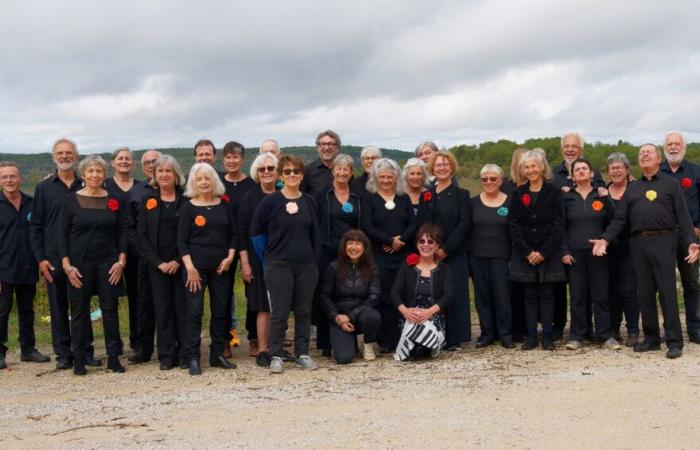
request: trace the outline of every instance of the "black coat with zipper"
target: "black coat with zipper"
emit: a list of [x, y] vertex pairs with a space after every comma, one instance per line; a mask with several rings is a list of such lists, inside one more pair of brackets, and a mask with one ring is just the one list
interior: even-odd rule
[[360, 313], [367, 308], [378, 308], [381, 289], [379, 276], [376, 267], [370, 280], [365, 280], [358, 269], [353, 266], [345, 279], [339, 279], [338, 274], [337, 261], [333, 261], [328, 266], [324, 274], [321, 284], [321, 304], [328, 318], [333, 321], [338, 314], [344, 314], [348, 316], [352, 323], [356, 323]]
[[[162, 261], [158, 254], [158, 232], [162, 202], [160, 198], [160, 191], [155, 189], [143, 198], [138, 211], [137, 230], [137, 242], [139, 251], [149, 264], [156, 268], [162, 263], [167, 261]], [[176, 220], [179, 216], [179, 212], [186, 201], [182, 195], [182, 189], [176, 188], [174, 206], [176, 210]], [[149, 210], [146, 206], [150, 199], [155, 199], [157, 205], [153, 208]]]
[[[397, 275], [391, 291], [391, 300], [393, 304], [397, 309], [402, 304], [410, 308], [416, 306], [416, 292], [419, 275], [419, 271], [415, 266], [404, 263], [401, 267]], [[439, 262], [437, 266], [432, 273], [432, 302], [440, 307], [440, 313], [444, 313], [446, 309], [452, 301], [453, 291], [452, 273], [450, 268], [446, 263]]]

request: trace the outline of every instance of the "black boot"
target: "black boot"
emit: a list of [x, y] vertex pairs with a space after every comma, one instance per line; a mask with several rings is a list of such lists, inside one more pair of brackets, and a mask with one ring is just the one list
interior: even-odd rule
[[543, 333], [542, 338], [542, 348], [545, 350], [555, 350], [552, 334], [551, 332], [547, 333]]
[[537, 341], [537, 335], [535, 334], [528, 334], [525, 341], [522, 346], [522, 350], [531, 350], [537, 347], [538, 342]]
[[74, 358], [73, 367], [73, 371], [75, 375], [77, 375], [81, 376], [86, 375], [87, 372], [85, 364], [85, 360], [81, 358]]
[[0, 353], [0, 370], [4, 369], [7, 367], [6, 362], [6, 357], [4, 353]]
[[197, 376], [202, 374], [200, 363], [198, 359], [191, 359], [188, 366], [189, 368], [189, 375], [193, 376]]
[[113, 371], [111, 372], [120, 373], [124, 373], [125, 369], [120, 362], [118, 356], [114, 355], [115, 356], [108, 356], [108, 358], [107, 369]]

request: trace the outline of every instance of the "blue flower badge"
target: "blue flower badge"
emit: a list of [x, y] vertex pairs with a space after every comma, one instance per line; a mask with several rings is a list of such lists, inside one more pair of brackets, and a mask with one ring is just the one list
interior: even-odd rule
[[28, 223], [29, 222], [31, 221], [32, 214], [31, 210], [30, 213], [29, 211], [26, 217]]
[[275, 183], [275, 186], [276, 190], [279, 190], [283, 188], [284, 186], [284, 182], [282, 180], [278, 179]]
[[349, 202], [345, 202], [342, 206], [341, 208], [344, 213], [348, 213], [349, 214], [353, 212], [354, 210], [354, 209], [353, 205]]
[[506, 207], [501, 207], [497, 209], [497, 214], [504, 217], [509, 215], [509, 209]]

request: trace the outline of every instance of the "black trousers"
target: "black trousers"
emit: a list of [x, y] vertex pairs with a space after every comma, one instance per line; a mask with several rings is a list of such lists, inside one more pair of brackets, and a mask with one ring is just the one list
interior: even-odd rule
[[494, 340], [498, 338], [504, 341], [511, 341], [511, 317], [510, 286], [508, 272], [509, 260], [496, 258], [485, 258], [470, 256], [470, 267], [475, 289], [475, 303], [479, 317], [482, 340]]
[[138, 319], [137, 330], [138, 337], [135, 352], [142, 356], [148, 358], [152, 355], [154, 349], [155, 331], [155, 312], [151, 284], [149, 274], [149, 264], [142, 258], [138, 260], [137, 269], [137, 281], [138, 285], [137, 306]]
[[[47, 283], [47, 293], [49, 301], [50, 321], [53, 348], [57, 360], [72, 360], [71, 336], [70, 307], [68, 296], [68, 279], [62, 268], [61, 260], [51, 258], [50, 263], [56, 269], [53, 273], [53, 283]], [[90, 322], [87, 338], [86, 356], [90, 356], [94, 355], [93, 336], [92, 326]]]
[[391, 301], [391, 290], [397, 273], [404, 259], [403, 256], [388, 255], [383, 252], [379, 254], [375, 251], [375, 261], [380, 279], [380, 283], [381, 293], [380, 302], [377, 309], [381, 316], [381, 323], [377, 338], [380, 348], [394, 350], [398, 343], [400, 336], [400, 331], [399, 324], [400, 316], [398, 311]]
[[72, 339], [72, 353], [75, 361], [83, 361], [89, 350], [89, 340], [92, 328], [90, 316], [90, 304], [93, 292], [97, 292], [99, 299], [102, 316], [106, 351], [108, 356], [118, 356], [122, 351], [122, 341], [120, 336], [118, 310], [118, 296], [116, 292], [117, 288], [109, 284], [109, 271], [115, 261], [104, 262], [86, 261], [78, 269], [83, 276], [81, 288], [76, 288], [69, 284], [68, 289], [68, 297], [70, 302], [71, 314], [70, 326]]
[[[227, 324], [230, 329], [234, 328], [239, 329], [236, 317], [235, 279], [236, 270], [239, 260], [239, 255], [237, 252], [229, 270], [231, 273], [230, 283], [231, 301], [228, 308], [228, 314], [229, 320]], [[247, 333], [247, 337], [248, 341], [257, 340], [257, 311], [252, 311], [248, 305], [246, 308], [245, 325]]]
[[660, 334], [656, 296], [658, 290], [664, 322], [664, 327], [667, 346], [671, 348], [683, 348], [682, 332], [677, 301], [677, 293], [675, 279], [675, 274], [677, 239], [676, 233], [669, 233], [649, 237], [633, 236], [630, 241], [630, 246], [633, 264], [638, 287], [638, 294], [645, 340], [657, 343], [660, 341]]
[[609, 253], [609, 293], [611, 324], [611, 332], [615, 334], [619, 333], [624, 313], [624, 317], [628, 335], [632, 334], [639, 335], [639, 324], [640, 310], [637, 295], [637, 288], [635, 275], [631, 257], [629, 253], [623, 254]]
[[468, 259], [466, 254], [462, 253], [458, 253], [447, 257], [445, 263], [451, 268], [453, 284], [453, 298], [451, 304], [447, 307], [445, 312], [446, 328], [446, 347], [457, 346], [471, 341], [471, 316], [469, 294], [469, 281]]
[[567, 282], [556, 282], [552, 283], [553, 305], [553, 327], [556, 332], [562, 333], [566, 326], [567, 322]]
[[514, 340], [521, 340], [527, 333], [524, 299], [524, 288], [522, 283], [510, 281], [511, 293], [510, 297], [512, 318], [512, 336]]
[[290, 311], [294, 310], [294, 351], [296, 356], [309, 355], [309, 343], [312, 303], [318, 277], [318, 266], [314, 263], [295, 264], [285, 261], [269, 261], [266, 265], [264, 275], [265, 281], [269, 294], [271, 308], [270, 331], [270, 352], [272, 356], [283, 357], [283, 343]]
[[130, 252], [127, 257], [127, 265], [124, 274], [124, 279], [126, 286], [126, 291], [128, 303], [129, 321], [129, 345], [131, 349], [136, 349], [138, 340], [138, 288], [139, 284], [138, 275], [138, 259], [134, 254]]
[[697, 261], [692, 264], [687, 263], [684, 259], [688, 254], [688, 248], [683, 244], [681, 239], [679, 239], [677, 254], [677, 265], [680, 273], [683, 290], [683, 295], [685, 308], [687, 332], [689, 336], [700, 334], [700, 291], [699, 270], [700, 263]]
[[340, 364], [347, 364], [353, 361], [355, 353], [356, 345], [356, 335], [360, 334], [364, 334], [364, 343], [369, 344], [376, 341], [376, 335], [381, 322], [381, 317], [378, 311], [370, 307], [366, 307], [359, 315], [356, 321], [352, 322], [355, 328], [355, 333], [349, 333], [344, 331], [334, 323], [331, 323], [329, 329], [330, 342], [334, 358]]
[[13, 294], [16, 299], [18, 308], [19, 336], [19, 342], [22, 354], [29, 354], [35, 347], [34, 320], [34, 313], [33, 304], [36, 292], [36, 283], [10, 283], [0, 282], [2, 292], [0, 296], [0, 354], [5, 354], [8, 349], [6, 345], [8, 338], [8, 323], [13, 303]]
[[165, 274], [155, 267], [150, 266], [149, 273], [153, 295], [157, 341], [158, 360], [185, 360], [185, 346], [184, 342], [186, 326], [186, 300], [185, 287], [182, 281], [181, 269], [172, 275]]
[[528, 335], [537, 335], [538, 319], [542, 323], [543, 333], [552, 333], [553, 327], [553, 323], [554, 299], [552, 293], [552, 283], [523, 283], [525, 305], [526, 323]]
[[571, 323], [570, 334], [571, 340], [582, 341], [589, 329], [588, 323], [589, 311], [588, 305], [591, 304], [595, 326], [595, 338], [599, 341], [603, 342], [611, 336], [610, 328], [609, 285], [608, 256], [595, 257], [590, 249], [571, 250], [575, 263], [568, 267], [570, 290]]
[[[186, 289], [186, 322], [185, 355], [188, 360], [200, 359], [202, 322], [204, 307], [204, 293], [208, 287], [209, 293], [211, 315], [210, 320], [210, 360], [222, 355], [224, 347], [224, 340], [227, 339], [229, 329], [226, 324], [227, 303], [230, 299], [229, 286], [230, 271], [217, 274], [216, 269], [198, 269], [202, 287], [195, 294]], [[186, 270], [181, 270], [183, 285], [187, 278]]]

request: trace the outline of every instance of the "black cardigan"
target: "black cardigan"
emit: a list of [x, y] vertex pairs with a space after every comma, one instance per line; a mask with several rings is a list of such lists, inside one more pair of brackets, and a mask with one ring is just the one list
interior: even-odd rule
[[455, 180], [451, 185], [438, 194], [435, 186], [431, 186], [429, 191], [420, 194], [419, 225], [430, 223], [439, 226], [444, 236], [442, 246], [446, 252], [450, 256], [464, 252], [468, 236], [470, 232], [471, 216], [472, 212], [469, 191], [460, 187]]
[[[529, 188], [529, 182], [515, 189], [511, 200], [510, 217], [509, 223], [514, 253], [526, 257], [533, 251], [538, 251], [547, 260], [559, 247], [562, 241], [564, 228], [563, 209], [560, 190], [550, 183], [545, 182], [535, 198]], [[529, 206], [523, 203], [525, 198], [529, 198]]]
[[[391, 291], [391, 301], [397, 309], [402, 304], [409, 308], [415, 306], [416, 302], [416, 291], [419, 272], [415, 267], [404, 263], [401, 267], [397, 275]], [[432, 297], [434, 304], [439, 305], [441, 313], [445, 312], [446, 307], [451, 303], [453, 294], [453, 287], [451, 269], [447, 264], [440, 262], [437, 267], [433, 270], [432, 291]]]
[[334, 320], [338, 314], [346, 314], [350, 319], [355, 324], [360, 313], [368, 307], [377, 308], [381, 291], [380, 278], [375, 267], [371, 280], [367, 281], [363, 279], [360, 272], [356, 268], [352, 268], [347, 279], [338, 279], [337, 272], [337, 261], [333, 261], [327, 267], [321, 282], [320, 298], [322, 307], [329, 319]]
[[[140, 254], [145, 258], [148, 263], [157, 268], [163, 262], [158, 255], [158, 233], [160, 218], [160, 212], [162, 208], [162, 203], [159, 189], [149, 193], [144, 198], [139, 209], [137, 224], [137, 241]], [[179, 217], [181, 207], [185, 203], [182, 199], [182, 189], [176, 188], [175, 193], [176, 195], [174, 203], [176, 218]], [[156, 200], [156, 206], [150, 210], [146, 206], [150, 199]]]

